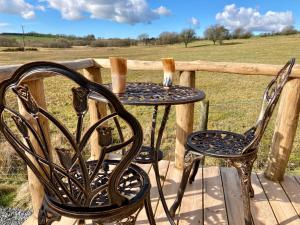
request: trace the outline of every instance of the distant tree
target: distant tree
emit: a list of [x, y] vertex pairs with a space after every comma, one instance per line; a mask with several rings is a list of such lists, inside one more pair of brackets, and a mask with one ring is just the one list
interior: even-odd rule
[[97, 39], [91, 43], [91, 46], [94, 47], [127, 47], [137, 45], [137, 41], [133, 39], [129, 39], [112, 38], [108, 39]]
[[150, 37], [152, 38], [149, 38], [149, 40], [148, 44], [150, 45], [154, 45], [158, 44], [157, 41], [158, 43], [158, 39], [154, 37]]
[[217, 40], [217, 34], [215, 28], [212, 26], [211, 26], [207, 28], [204, 33], [205, 38], [209, 40], [212, 40], [214, 44], [214, 46]]
[[253, 36], [251, 32], [244, 29], [245, 28], [240, 27], [238, 28], [236, 28], [232, 33], [232, 38], [235, 39], [245, 39], [249, 38]]
[[64, 38], [59, 38], [53, 41], [51, 41], [47, 43], [49, 45], [46, 47], [51, 48], [70, 48], [72, 47], [72, 43], [68, 40]]
[[229, 39], [230, 38], [230, 34], [228, 29], [227, 29], [223, 26], [217, 26], [216, 30], [219, 44], [221, 45], [223, 44], [223, 40]]
[[96, 40], [95, 36], [92, 34], [90, 34], [88, 35], [84, 38], [90, 45], [94, 40]]
[[144, 44], [144, 45], [148, 45], [150, 39], [148, 34], [147, 33], [143, 33], [138, 36], [138, 40]]
[[185, 45], [186, 48], [188, 44], [189, 43], [194, 40], [196, 39], [196, 33], [194, 29], [185, 29], [181, 31], [180, 36]]
[[159, 43], [164, 45], [165, 44], [172, 44], [179, 43], [180, 41], [180, 37], [178, 33], [174, 32], [162, 32], [159, 36]]
[[216, 24], [218, 25], [213, 25], [207, 28], [204, 33], [206, 39], [214, 41], [213, 42], [215, 46], [216, 41], [218, 41], [221, 46], [223, 42], [223, 40], [228, 39], [230, 37], [228, 29], [227, 29], [223, 26]]
[[298, 33], [298, 31], [293, 27], [295, 26], [286, 26], [285, 29], [284, 27], [280, 33], [282, 35], [290, 35]]

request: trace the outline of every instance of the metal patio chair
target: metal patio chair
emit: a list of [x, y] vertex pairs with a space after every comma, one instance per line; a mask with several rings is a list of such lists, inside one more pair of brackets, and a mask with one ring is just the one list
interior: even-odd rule
[[[54, 221], [59, 221], [62, 216], [78, 219], [79, 224], [85, 224], [86, 220], [92, 220], [94, 224], [98, 224], [115, 222], [117, 224], [134, 224], [138, 213], [145, 206], [146, 211], [150, 224], [155, 224], [150, 199], [150, 191], [151, 185], [147, 174], [139, 167], [131, 163], [140, 150], [143, 137], [142, 128], [136, 119], [126, 111], [114, 94], [102, 85], [91, 82], [78, 73], [59, 64], [47, 62], [33, 62], [20, 67], [11, 78], [0, 84], [0, 104], [1, 124], [0, 129], [8, 141], [38, 178], [44, 188], [45, 196], [39, 212], [38, 221], [39, 225], [50, 225]], [[77, 127], [74, 134], [70, 131], [53, 115], [38, 105], [26, 85], [21, 82], [31, 77], [40, 78], [48, 74], [55, 74], [71, 80], [77, 87], [72, 88], [73, 104], [77, 117]], [[93, 132], [105, 132], [105, 124], [109, 123], [114, 124], [113, 120], [117, 118], [121, 119], [131, 132], [129, 137], [121, 142], [112, 140], [102, 141], [103, 147], [98, 159], [90, 162], [85, 153], [85, 149]], [[91, 93], [100, 95], [104, 97], [112, 109], [110, 113], [86, 129], [83, 129], [83, 120], [88, 110], [87, 102]], [[69, 149], [59, 146], [49, 147], [54, 144], [48, 140], [42, 126], [42, 118], [46, 120], [64, 136], [68, 143]], [[7, 92], [11, 89], [17, 96], [28, 115], [24, 116], [7, 105], [5, 99]], [[119, 160], [106, 160], [106, 154], [126, 148], [126, 154]], [[56, 153], [56, 162], [53, 156]]]
[[[171, 215], [174, 216], [177, 209], [181, 203], [188, 180], [191, 184], [194, 180], [200, 163], [204, 161], [204, 157], [208, 156], [225, 159], [229, 162], [229, 164], [236, 168], [240, 179], [242, 191], [242, 196], [244, 207], [244, 217], [246, 225], [250, 225], [253, 224], [250, 207], [250, 197], [254, 197], [254, 192], [251, 183], [251, 173], [254, 161], [256, 160], [260, 141], [263, 135], [282, 90], [287, 81], [290, 74], [295, 63], [295, 59], [291, 59], [279, 72], [275, 78], [269, 83], [264, 93], [261, 111], [255, 125], [243, 134], [239, 134], [227, 131], [215, 130], [200, 131], [190, 134], [187, 139], [186, 146], [185, 166], [180, 187], [178, 191], [177, 198], [171, 208]], [[192, 167], [193, 169], [192, 174], [191, 174]]]

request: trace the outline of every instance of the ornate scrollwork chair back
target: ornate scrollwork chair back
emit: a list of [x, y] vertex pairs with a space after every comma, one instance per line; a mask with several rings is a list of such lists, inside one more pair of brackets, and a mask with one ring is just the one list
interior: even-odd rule
[[286, 64], [277, 74], [271, 81], [267, 86], [263, 96], [261, 110], [255, 126], [251, 128], [243, 134], [247, 137], [246, 138], [250, 143], [243, 149], [242, 154], [246, 154], [250, 151], [258, 148], [259, 143], [263, 135], [277, 103], [284, 86], [288, 80], [290, 74], [295, 63], [295, 59], [293, 58], [286, 63]]
[[[104, 86], [91, 82], [78, 73], [59, 64], [47, 62], [33, 62], [20, 67], [11, 78], [1, 83], [0, 88], [0, 100], [1, 130], [8, 141], [43, 184], [46, 195], [43, 207], [54, 208], [62, 215], [86, 219], [96, 219], [104, 215], [103, 222], [125, 218], [126, 214], [135, 212], [145, 204], [141, 196], [148, 195], [150, 185], [146, 174], [131, 162], [139, 152], [143, 137], [142, 128], [136, 119], [126, 111], [115, 95]], [[78, 87], [72, 88], [73, 104], [77, 117], [77, 124], [76, 131], [72, 133], [54, 116], [37, 104], [28, 87], [21, 82], [31, 77], [40, 78], [48, 74], [60, 75], [73, 81]], [[93, 161], [89, 161], [83, 150], [87, 146], [93, 132], [104, 132], [105, 124], [118, 118], [124, 122], [131, 132], [127, 139], [116, 143], [105, 143], [98, 159]], [[88, 101], [90, 93], [101, 95], [110, 106], [110, 113], [86, 129], [83, 129], [83, 119], [88, 110]], [[56, 147], [52, 148], [42, 127], [42, 119], [45, 119], [58, 129], [68, 142], [71, 149]], [[24, 116], [6, 105], [5, 96], [10, 88], [17, 97], [29, 116]], [[106, 154], [126, 149], [126, 154], [123, 155], [121, 160], [106, 160]], [[40, 215], [40, 224], [46, 224], [47, 219]], [[55, 162], [51, 150], [55, 153], [59, 162]], [[115, 211], [120, 208], [121, 216]], [[15, 135], [17, 131], [22, 137]], [[129, 204], [135, 205], [130, 209]]]

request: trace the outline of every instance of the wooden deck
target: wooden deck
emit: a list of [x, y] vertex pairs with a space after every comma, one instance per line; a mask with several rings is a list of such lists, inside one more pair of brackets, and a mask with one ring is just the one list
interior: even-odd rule
[[[177, 212], [176, 221], [178, 225], [198, 224], [209, 225], [213, 224], [220, 225], [243, 225], [243, 208], [239, 181], [237, 173], [234, 168], [205, 167], [200, 169], [193, 184], [188, 184], [181, 206]], [[256, 225], [266, 224], [271, 225], [279, 224], [286, 225], [300, 225], [300, 177], [292, 176], [286, 176], [283, 182], [278, 183], [267, 180], [261, 173], [252, 173], [252, 179], [255, 195], [251, 202], [252, 215]], [[163, 189], [169, 206], [173, 203], [175, 198], [181, 177], [181, 171], [175, 168], [173, 162], [161, 161], [160, 166], [161, 175], [165, 175], [166, 179], [163, 181]], [[149, 173], [152, 184], [152, 204], [155, 214], [156, 220], [158, 225], [169, 224], [164, 213], [162, 206], [159, 200], [153, 171], [150, 166], [144, 166], [144, 169]], [[143, 210], [138, 217], [137, 225], [148, 224], [146, 215]]]
[[[241, 197], [240, 186], [238, 176], [236, 170], [232, 168], [205, 167], [200, 169], [193, 184], [188, 184], [181, 206], [177, 212], [176, 221], [177, 225], [213, 225], [243, 225], [243, 207]], [[277, 224], [286, 225], [300, 225], [300, 177], [290, 176], [286, 176], [284, 181], [280, 183], [272, 182], [268, 180], [260, 173], [252, 173], [252, 180], [255, 192], [255, 196], [252, 200], [252, 213], [255, 225], [273, 225]], [[175, 198], [181, 177], [181, 171], [175, 168], [173, 162], [165, 161], [160, 161], [160, 168], [161, 174], [167, 178], [162, 181], [165, 196], [169, 206], [173, 203]], [[155, 180], [154, 172], [150, 165], [141, 165], [149, 174], [152, 184], [151, 196], [153, 209], [155, 213], [155, 217], [158, 225], [169, 225], [158, 197], [158, 193]], [[136, 225], [149, 225], [144, 208], [139, 215]], [[77, 223], [73, 220], [64, 218], [58, 223], [53, 223], [53, 225], [72, 225]], [[36, 223], [29, 219], [25, 224], [31, 225]]]

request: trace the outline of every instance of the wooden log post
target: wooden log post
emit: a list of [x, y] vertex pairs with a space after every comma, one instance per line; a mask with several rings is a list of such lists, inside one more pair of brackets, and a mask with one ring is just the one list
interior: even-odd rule
[[[193, 129], [194, 115], [194, 103], [190, 103], [192, 104], [188, 104], [180, 105], [176, 106], [176, 138], [175, 161], [175, 166], [183, 170], [184, 166], [185, 144], [187, 136], [191, 133]], [[185, 86], [191, 87], [195, 88], [195, 71], [182, 71], [184, 72], [180, 72], [180, 85]]]
[[[103, 117], [107, 115], [107, 111], [106, 104], [92, 100], [89, 100], [89, 102], [90, 124], [92, 125], [94, 124]], [[88, 79], [93, 82], [97, 83], [102, 84], [101, 68], [97, 67], [91, 67], [89, 68], [83, 69], [83, 75]], [[99, 144], [99, 140], [100, 138], [98, 132], [94, 132], [91, 137], [90, 141], [91, 149], [91, 160], [95, 160], [99, 158], [101, 152], [101, 148]]]
[[126, 84], [127, 68], [127, 59], [123, 58], [115, 57], [110, 57], [111, 78], [112, 80], [112, 91], [116, 94], [121, 94], [125, 92], [126, 88]]
[[208, 122], [209, 106], [209, 102], [208, 100], [204, 100], [200, 102], [200, 116], [199, 127], [199, 131], [203, 131], [207, 130]]
[[286, 84], [283, 89], [279, 106], [278, 111], [271, 147], [268, 160], [268, 164], [264, 174], [269, 179], [274, 181], [278, 181], [283, 180], [284, 175], [289, 159], [292, 149], [298, 123], [300, 107], [300, 79], [290, 79]]
[[[37, 225], [38, 214], [44, 197], [44, 190], [42, 185], [39, 180], [28, 166], [28, 176], [29, 188], [31, 195], [33, 215], [33, 219]], [[43, 79], [37, 79], [39, 80], [27, 81], [23, 84], [27, 85], [33, 97], [39, 106], [46, 109], [46, 103], [45, 96]], [[33, 118], [27, 113], [20, 101], [18, 101], [19, 110], [22, 115], [29, 120], [31, 125], [38, 131], [37, 124], [33, 122]], [[47, 141], [48, 139], [48, 144], [50, 145], [50, 132], [48, 120], [43, 117], [40, 117], [43, 131], [44, 130]], [[32, 139], [32, 143], [37, 153], [43, 157], [43, 153], [35, 139]], [[50, 150], [51, 146], [48, 146]]]

